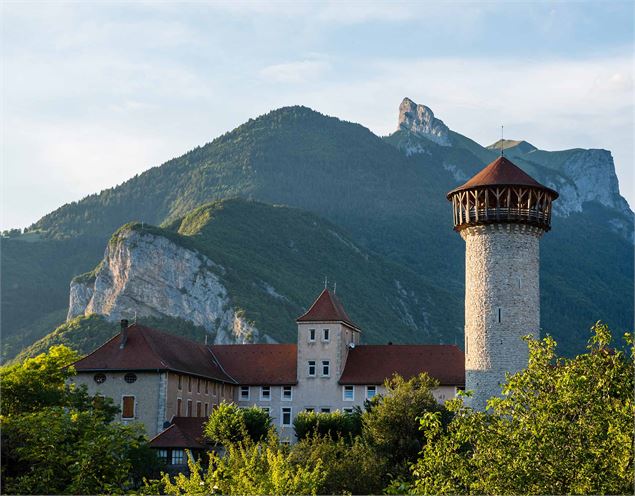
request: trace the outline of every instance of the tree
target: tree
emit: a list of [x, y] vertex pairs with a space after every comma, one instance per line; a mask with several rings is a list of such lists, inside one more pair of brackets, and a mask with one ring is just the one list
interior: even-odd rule
[[633, 451], [633, 419], [635, 414], [632, 335], [626, 335], [629, 353], [610, 347], [611, 333], [607, 326], [597, 322], [587, 348], [588, 352], [571, 359], [557, 357], [555, 353], [556, 343], [550, 336], [540, 341], [527, 338], [530, 353], [528, 369], [509, 377], [502, 390], [503, 396], [489, 400], [487, 413], [475, 412], [464, 406], [460, 398], [446, 403], [455, 416], [446, 428], [442, 424], [439, 413], [428, 413], [421, 420], [422, 431], [428, 441], [413, 469], [415, 481], [413, 491], [419, 494], [455, 493], [538, 494], [611, 494], [633, 493], [634, 456]]
[[418, 419], [427, 412], [434, 412], [439, 414], [441, 418], [447, 419], [447, 413], [443, 406], [439, 405], [433, 396], [431, 390], [438, 386], [438, 382], [423, 372], [417, 376], [407, 380], [397, 374], [385, 382], [386, 394], [373, 398], [362, 417], [363, 434], [378, 456], [388, 460], [388, 470], [393, 477], [398, 476], [405, 477], [409, 475], [408, 465], [415, 461], [425, 442], [425, 437], [421, 436]]
[[226, 446], [249, 438], [253, 441], [259, 441], [266, 438], [271, 428], [271, 418], [266, 411], [256, 406], [243, 409], [232, 403], [222, 402], [218, 407], [213, 410], [204, 428], [205, 437], [218, 445]]
[[[190, 475], [179, 474], [173, 480], [165, 473], [161, 481], [162, 490], [169, 495], [200, 494], [249, 495], [259, 495], [316, 494], [325, 477], [320, 460], [313, 467], [306, 467], [292, 463], [288, 447], [280, 444], [274, 430], [269, 434], [267, 442], [254, 443], [249, 439], [227, 445], [225, 455], [221, 456], [213, 452], [209, 453], [209, 469], [204, 471], [199, 462], [188, 461]], [[152, 484], [149, 489], [157, 489]]]
[[85, 388], [76, 388], [66, 382], [75, 372], [69, 364], [77, 358], [77, 354], [64, 346], [52, 347], [50, 352], [14, 365], [0, 369], [0, 378], [3, 396], [0, 424], [2, 439], [2, 486], [4, 492], [26, 494], [85, 494], [123, 492], [140, 482], [143, 476], [150, 475], [158, 465], [156, 457], [150, 448], [140, 426], [126, 426], [111, 422], [118, 410], [109, 399], [88, 396]]
[[300, 412], [293, 421], [295, 435], [300, 440], [311, 437], [315, 434], [322, 436], [328, 436], [333, 439], [342, 438], [349, 440], [361, 434], [361, 412], [345, 413], [338, 411], [328, 413], [319, 412]]

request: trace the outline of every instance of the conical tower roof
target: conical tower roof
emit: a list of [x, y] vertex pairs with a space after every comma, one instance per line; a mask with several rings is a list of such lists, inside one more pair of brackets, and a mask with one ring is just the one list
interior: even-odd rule
[[353, 328], [359, 330], [359, 328], [350, 318], [347, 314], [342, 304], [332, 292], [325, 288], [312, 305], [309, 310], [297, 319], [297, 322], [341, 322]]
[[488, 165], [464, 184], [447, 193], [448, 200], [455, 193], [466, 190], [483, 187], [502, 186], [523, 186], [546, 190], [553, 194], [553, 199], [558, 198], [558, 193], [552, 189], [542, 185], [505, 157], [502, 155]]

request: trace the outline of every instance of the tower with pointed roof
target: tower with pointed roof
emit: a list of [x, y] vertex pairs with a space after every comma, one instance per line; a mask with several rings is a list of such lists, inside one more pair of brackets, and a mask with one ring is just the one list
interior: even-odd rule
[[502, 155], [467, 182], [447, 194], [448, 201], [452, 201], [454, 228], [466, 242], [465, 315], [465, 359], [466, 389], [474, 392], [468, 403], [476, 409], [485, 410], [487, 399], [500, 393], [500, 384], [505, 381], [505, 373], [515, 373], [527, 366], [528, 348], [522, 337], [528, 334], [539, 338], [540, 320], [539, 277], [539, 239], [551, 226], [552, 203], [558, 196], [557, 192], [539, 183]]

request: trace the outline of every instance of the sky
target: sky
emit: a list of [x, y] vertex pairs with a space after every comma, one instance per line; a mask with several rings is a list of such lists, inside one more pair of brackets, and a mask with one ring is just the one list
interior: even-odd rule
[[25, 227], [60, 206], [114, 185], [209, 141], [244, 122], [278, 107], [301, 104], [332, 116], [362, 124], [380, 136], [396, 130], [399, 104], [405, 96], [430, 107], [450, 128], [486, 145], [498, 140], [502, 123], [508, 139], [524, 139], [541, 149], [602, 148], [612, 151], [623, 196], [635, 207], [634, 128], [634, 1], [563, 1], [329, 2], [218, 1], [214, 2], [34, 2], [1, 1], [1, 193], [0, 228]]

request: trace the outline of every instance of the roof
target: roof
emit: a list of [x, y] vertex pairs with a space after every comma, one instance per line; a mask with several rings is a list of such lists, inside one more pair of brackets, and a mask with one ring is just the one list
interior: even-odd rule
[[526, 186], [546, 190], [550, 192], [554, 195], [554, 199], [558, 197], [558, 192], [539, 183], [504, 156], [500, 156], [488, 165], [464, 184], [454, 189], [446, 195], [449, 200], [453, 194], [461, 191], [480, 187], [491, 186]]
[[293, 344], [238, 344], [234, 345], [213, 345], [209, 347], [216, 358], [222, 365], [224, 371], [239, 384], [244, 385], [292, 385], [297, 383], [297, 346]]
[[296, 322], [342, 322], [359, 331], [359, 327], [350, 319], [338, 298], [326, 288], [325, 288], [312, 305], [307, 312], [298, 318]]
[[203, 437], [204, 429], [204, 424], [207, 418], [203, 417], [174, 417], [170, 426], [150, 440], [150, 447], [155, 448], [174, 448], [205, 449], [205, 441]]
[[349, 351], [344, 370], [339, 380], [339, 384], [381, 384], [396, 373], [408, 379], [422, 372], [426, 372], [432, 377], [438, 380], [441, 385], [448, 385], [461, 386], [465, 384], [465, 363], [464, 354], [456, 345], [360, 345]]
[[190, 374], [225, 382], [235, 382], [225, 374], [220, 366], [215, 362], [211, 353], [206, 345], [177, 336], [139, 325], [133, 324], [127, 328], [128, 336], [124, 349], [120, 348], [121, 338], [119, 333], [87, 356], [73, 364], [77, 372], [103, 370], [168, 370]]

